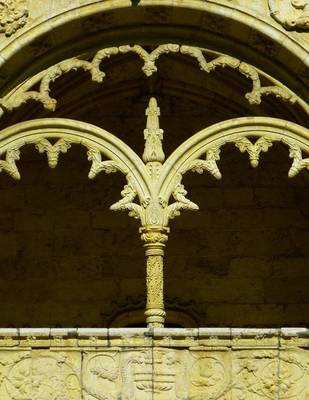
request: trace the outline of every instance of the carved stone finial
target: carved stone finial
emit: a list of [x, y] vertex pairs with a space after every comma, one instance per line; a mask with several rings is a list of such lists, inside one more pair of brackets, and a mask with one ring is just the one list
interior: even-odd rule
[[152, 162], [158, 162], [162, 163], [164, 161], [165, 157], [162, 146], [163, 135], [163, 131], [160, 127], [159, 120], [160, 113], [160, 109], [157, 105], [157, 100], [153, 97], [149, 100], [149, 105], [146, 111], [147, 121], [146, 129], [144, 131], [145, 144], [145, 148], [143, 156], [143, 160], [145, 163]]

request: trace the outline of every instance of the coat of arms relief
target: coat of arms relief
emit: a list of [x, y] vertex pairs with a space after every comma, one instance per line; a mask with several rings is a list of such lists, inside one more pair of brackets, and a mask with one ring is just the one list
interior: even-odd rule
[[287, 29], [292, 30], [309, 30], [309, 0], [268, 0], [269, 4], [270, 13], [273, 18], [279, 23]]

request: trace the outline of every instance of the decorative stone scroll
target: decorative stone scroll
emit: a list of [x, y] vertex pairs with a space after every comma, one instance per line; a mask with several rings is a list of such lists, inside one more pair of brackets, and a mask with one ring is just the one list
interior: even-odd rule
[[269, 4], [270, 13], [273, 18], [279, 23], [287, 29], [292, 30], [309, 30], [309, 0], [268, 0]]
[[[100, 68], [103, 61], [115, 55], [129, 53], [134, 53], [140, 57], [144, 63], [142, 70], [147, 77], [152, 76], [157, 71], [158, 67], [156, 63], [162, 54], [177, 53], [192, 57], [197, 61], [200, 69], [209, 74], [217, 68], [224, 68], [228, 67], [236, 70], [247, 78], [252, 82], [252, 90], [245, 95], [250, 104], [260, 104], [263, 96], [271, 95], [293, 104], [298, 101], [298, 97], [288, 89], [273, 79], [260, 72], [254, 67], [237, 59], [227, 55], [220, 55], [211, 61], [207, 61], [207, 50], [184, 45], [172, 44], [162, 44], [149, 53], [144, 48], [139, 45], [125, 45], [118, 47], [113, 47], [100, 50], [90, 61], [73, 58], [60, 62], [28, 80], [18, 88], [10, 93], [0, 100], [0, 105], [2, 109], [2, 113], [6, 110], [11, 111], [31, 100], [39, 102], [49, 111], [55, 111], [57, 104], [57, 100], [51, 97], [50, 90], [50, 84], [63, 75], [71, 71], [82, 70], [90, 74], [92, 81], [102, 83], [106, 75]], [[270, 82], [270, 86], [262, 86], [261, 79], [262, 76], [266, 77]], [[33, 86], [39, 86], [39, 90], [34, 90]]]

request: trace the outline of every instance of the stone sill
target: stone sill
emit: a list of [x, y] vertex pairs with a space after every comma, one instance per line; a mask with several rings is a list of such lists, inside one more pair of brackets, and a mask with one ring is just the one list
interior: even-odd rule
[[228, 349], [257, 348], [255, 349], [270, 348], [275, 349], [287, 347], [296, 347], [309, 348], [309, 329], [303, 328], [252, 329], [244, 328], [157, 328], [151, 329], [143, 328], [30, 328], [0, 328], [0, 348], [57, 348], [61, 347], [72, 348], [88, 347], [105, 348], [117, 347], [122, 348], [135, 347], [162, 347], [200, 349], [205, 348]]
[[126, 336], [130, 337], [134, 336], [141, 337], [160, 337], [164, 336], [173, 337], [208, 337], [212, 336], [225, 337], [253, 337], [261, 335], [264, 336], [274, 336], [289, 337], [293, 336], [302, 337], [309, 337], [309, 328], [288, 327], [278, 328], [217, 328], [212, 328], [0, 328], [0, 337], [5, 337], [9, 336], [16, 337], [26, 337], [30, 336], [47, 337], [59, 336], [71, 338], [72, 337], [91, 337], [95, 336], [106, 337], [121, 337]]

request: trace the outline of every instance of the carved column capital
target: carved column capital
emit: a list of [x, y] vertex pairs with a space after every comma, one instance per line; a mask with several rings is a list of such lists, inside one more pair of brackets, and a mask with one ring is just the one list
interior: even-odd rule
[[168, 239], [168, 234], [171, 230], [167, 227], [152, 226], [148, 226], [146, 227], [140, 228], [141, 238], [144, 243], [145, 243], [145, 248], [154, 244], [160, 247], [164, 247]]

